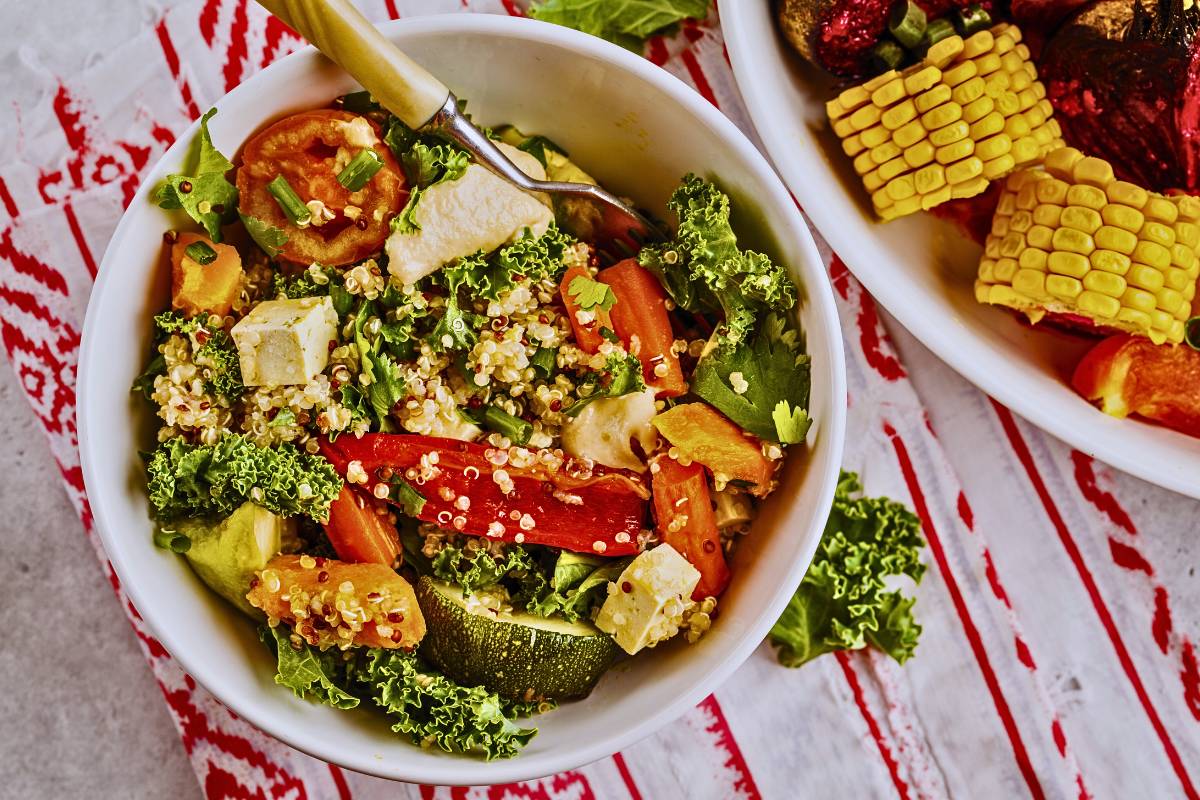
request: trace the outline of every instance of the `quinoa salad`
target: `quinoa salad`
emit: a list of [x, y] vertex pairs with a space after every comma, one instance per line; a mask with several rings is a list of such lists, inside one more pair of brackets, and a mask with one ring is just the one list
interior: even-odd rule
[[[527, 193], [503, 181], [447, 141], [410, 129], [360, 92], [270, 123], [242, 144], [234, 163], [213, 143], [205, 114], [188, 162], [158, 185], [154, 200], [174, 213], [163, 240], [172, 301], [153, 322], [154, 348], [134, 385], [158, 415], [157, 441], [143, 457], [156, 544], [183, 557], [207, 586], [255, 624], [276, 665], [276, 682], [301, 698], [343, 709], [371, 707], [413, 744], [487, 758], [512, 757], [537, 733], [526, 718], [587, 695], [613, 664], [672, 640], [694, 644], [719, 620], [721, 595], [738, 576], [730, 558], [762, 500], [775, 491], [790, 445], [803, 447], [808, 432], [809, 360], [791, 313], [798, 296], [784, 266], [740, 245], [730, 224], [730, 201], [712, 180], [685, 175], [667, 205], [676, 220], [669, 242], [590, 242], [585, 210], [565, 199]], [[486, 130], [508, 157], [533, 178], [596, 183], [556, 142], [505, 126]]]

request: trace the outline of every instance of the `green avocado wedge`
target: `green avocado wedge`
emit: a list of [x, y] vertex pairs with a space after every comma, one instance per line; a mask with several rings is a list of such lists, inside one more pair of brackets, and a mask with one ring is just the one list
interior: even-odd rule
[[426, 620], [427, 634], [420, 646], [420, 654], [450, 677], [465, 685], [482, 685], [504, 697], [522, 701], [541, 699], [572, 699], [587, 696], [620, 651], [613, 639], [585, 621], [569, 623], [561, 619], [540, 617], [517, 611], [496, 618], [490, 612], [472, 613], [460, 589], [427, 577], [421, 577], [416, 589], [417, 599]]

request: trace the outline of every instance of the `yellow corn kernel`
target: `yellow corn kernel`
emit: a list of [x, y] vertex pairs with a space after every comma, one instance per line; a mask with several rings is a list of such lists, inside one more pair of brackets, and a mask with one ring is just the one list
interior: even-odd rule
[[1004, 237], [1011, 231], [1011, 217], [996, 215], [993, 220], [990, 235], [998, 237]]
[[1151, 320], [1148, 314], [1144, 312], [1129, 308], [1123, 307], [1117, 314], [1116, 319], [1120, 322], [1124, 322], [1137, 329], [1148, 330], [1151, 326]]
[[921, 209], [921, 197], [915, 195], [898, 202], [881, 212], [881, 217], [885, 219], [893, 219], [913, 213]]
[[1023, 165], [1039, 160], [1042, 150], [1036, 138], [1030, 135], [1022, 137], [1014, 141], [1013, 149], [1011, 153], [1017, 162]]
[[897, 71], [893, 69], [874, 77], [862, 84], [862, 86], [868, 93], [872, 93], [877, 89], [885, 85], [899, 75]]
[[990, 302], [990, 286], [981, 281], [976, 281], [975, 286], [975, 295], [977, 303], [986, 304]]
[[1167, 248], [1171, 248], [1175, 244], [1176, 238], [1174, 229], [1163, 223], [1151, 221], [1147, 221], [1142, 228], [1139, 234], [1140, 238], [1160, 245]]
[[1143, 212], [1147, 218], [1169, 224], [1174, 224], [1178, 218], [1179, 206], [1168, 198], [1160, 196], [1151, 196], [1143, 208]]
[[1095, 242], [1092, 236], [1081, 231], [1066, 227], [1060, 227], [1053, 233], [1052, 244], [1055, 250], [1079, 254], [1086, 256], [1096, 249]]
[[1037, 104], [1027, 110], [1023, 111], [1025, 117], [1031, 128], [1035, 130], [1045, 124], [1046, 118], [1043, 112]]
[[877, 125], [862, 132], [860, 136], [865, 146], [871, 148], [878, 146], [891, 138], [891, 131], [881, 125]]
[[1033, 78], [1026, 70], [1022, 69], [1010, 75], [1011, 87], [1014, 91], [1018, 93], [1018, 97], [1023, 97], [1023, 92], [1028, 89], [1032, 91]]
[[1108, 225], [1104, 225], [1095, 232], [1094, 236], [1096, 243], [1099, 248], [1115, 251], [1122, 254], [1131, 255], [1134, 251], [1138, 242], [1136, 235], [1128, 230]]
[[1189, 282], [1187, 286], [1182, 290], [1185, 300], [1190, 304], [1193, 300], [1195, 296], [1197, 288], [1196, 283]]
[[1125, 278], [1130, 285], [1153, 292], [1163, 288], [1165, 282], [1162, 272], [1147, 265], [1134, 262]]
[[978, 280], [990, 283], [995, 283], [994, 273], [995, 259], [985, 257], [981, 259], [978, 275]]
[[[1015, 49], [1022, 60], [1027, 61], [1030, 59], [1031, 55], [1028, 47], [1023, 44], [1018, 44]], [[1015, 34], [1014, 39], [1015, 41], [1020, 42], [1020, 30], [1015, 26], [1010, 26], [1009, 30]]]
[[986, 191], [989, 185], [989, 181], [981, 175], [968, 181], [952, 185], [951, 188], [951, 194], [952, 198], [957, 199], [972, 197]]
[[1068, 190], [1067, 201], [1069, 205], [1077, 205], [1099, 210], [1107, 206], [1107, 197], [1103, 191], [1092, 186], [1080, 184], [1072, 184]]
[[891, 138], [900, 148], [906, 148], [927, 137], [927, 133], [924, 128], [918, 120], [913, 120], [892, 132]]
[[880, 177], [883, 181], [887, 182], [909, 170], [908, 164], [901, 155], [885, 163], [878, 168], [878, 172]]
[[1001, 134], [1004, 128], [1005, 121], [1003, 115], [996, 111], [992, 111], [970, 124], [969, 132], [971, 137], [977, 141]]
[[873, 105], [865, 105], [856, 111], [848, 118], [850, 123], [856, 131], [862, 131], [879, 123], [883, 113], [881, 109]]
[[985, 240], [984, 251], [985, 256], [994, 259], [1000, 257], [1000, 251], [1001, 239], [992, 237], [990, 237]]
[[953, 100], [961, 105], [965, 105], [970, 103], [983, 95], [986, 87], [984, 79], [975, 77], [959, 85], [953, 89], [951, 96]]
[[879, 169], [877, 169], [863, 176], [863, 184], [865, 188], [869, 193], [873, 193], [882, 188], [886, 182], [880, 175]]
[[949, 86], [954, 87], [976, 76], [978, 72], [976, 64], [972, 61], [964, 61], [951, 68], [944, 70], [942, 78], [944, 84]]
[[1027, 247], [1021, 253], [1018, 259], [1018, 264], [1022, 269], [1039, 271], [1044, 272], [1048, 269], [1048, 252], [1032, 247]]
[[1152, 320], [1152, 328], [1161, 331], [1166, 331], [1170, 330], [1174, 321], [1169, 313], [1158, 309], [1149, 312]]
[[903, 79], [898, 76], [872, 92], [871, 97], [871, 102], [882, 109], [887, 108], [901, 99], [906, 96], [906, 93]]
[[1042, 272], [1030, 269], [1019, 269], [1012, 279], [1012, 286], [1015, 291], [1021, 294], [1036, 298], [1046, 294], [1045, 280], [1047, 276]]
[[1001, 57], [995, 53], [987, 53], [977, 58], [973, 59], [977, 69], [977, 74], [981, 76], [986, 76], [1002, 68]]
[[1075, 301], [1078, 308], [1087, 314], [1097, 318], [1109, 319], [1114, 318], [1121, 308], [1120, 303], [1117, 299], [1097, 292], [1083, 291]]
[[959, 104], [949, 101], [923, 114], [921, 118], [922, 124], [929, 130], [936, 130], [952, 123], [962, 118], [963, 109]]
[[1012, 74], [1020, 73], [1024, 75], [1024, 61], [1015, 53], [1011, 52], [1001, 52], [998, 48], [996, 53], [1000, 56], [1002, 68], [1005, 72]]
[[1009, 233], [1000, 241], [999, 256], [1007, 258], [1017, 258], [1025, 245], [1024, 239], [1019, 233]]
[[915, 96], [933, 87], [941, 81], [942, 73], [938, 67], [930, 65], [916, 70], [904, 77], [904, 87], [907, 94], [911, 96]]
[[832, 128], [834, 132], [839, 138], [844, 139], [854, 134], [859, 130], [854, 124], [851, 118], [845, 117], [832, 122]]
[[842, 115], [850, 113], [857, 109], [869, 101], [871, 92], [861, 85], [857, 85], [844, 90], [836, 99], [842, 110]]
[[1019, 35], [1015, 38], [1011, 33], [1012, 26], [1002, 23], [992, 27], [991, 30], [995, 38], [995, 50], [1002, 53], [1011, 51], [1020, 40]]
[[890, 140], [869, 151], [871, 160], [876, 166], [887, 162], [902, 154], [902, 149]]
[[855, 157], [865, 150], [865, 145], [862, 143], [860, 134], [855, 134], [842, 140], [842, 147], [845, 154], [850, 157]]
[[1156, 297], [1150, 292], [1130, 286], [1123, 294], [1121, 298], [1121, 302], [1124, 307], [1130, 308], [1147, 314], [1155, 310], [1157, 302]]
[[1195, 223], [1200, 221], [1200, 200], [1194, 196], [1186, 195], [1170, 198], [1176, 203], [1178, 211], [1178, 218], [1183, 221], [1190, 223]]
[[1081, 152], [1073, 148], [1061, 148], [1046, 155], [1044, 167], [1052, 176], [1064, 181], [1073, 181], [1073, 166], [1084, 157]]
[[914, 99], [914, 102], [917, 112], [922, 114], [941, 105], [950, 101], [952, 97], [952, 89], [944, 84], [939, 84]]
[[1005, 155], [1011, 150], [1012, 144], [1012, 139], [1005, 134], [1001, 133], [981, 140], [977, 140], [974, 153], [986, 161]]
[[[1040, 101], [1046, 98], [1046, 90], [1044, 84], [1039, 80], [1035, 79], [1030, 88], [1034, 91], [1035, 95]], [[1060, 135], [1062, 131], [1058, 130], [1055, 135]]]
[[1195, 285], [1195, 278], [1190, 274], [1188, 270], [1177, 268], [1168, 268], [1163, 271], [1165, 287], [1181, 292], [1185, 291], [1189, 284]]
[[964, 40], [959, 36], [950, 36], [934, 44], [927, 52], [925, 58], [925, 63], [934, 65], [943, 69], [960, 55], [964, 49]]
[[1016, 167], [1016, 162], [1011, 154], [1007, 153], [983, 163], [983, 174], [986, 179], [993, 180], [998, 178], [1006, 174]]
[[[921, 208], [925, 210], [929, 210], [950, 200], [953, 198], [952, 189], [950, 185], [946, 184], [939, 188], [922, 196]], [[939, 165], [930, 165], [933, 166], [941, 166]]]
[[1081, 282], [1074, 278], [1056, 274], [1047, 276], [1045, 281], [1047, 294], [1066, 300], [1074, 300], [1083, 290]]
[[1036, 187], [1036, 198], [1039, 203], [1062, 205], [1066, 204], [1069, 185], [1064, 181], [1054, 178], [1050, 178], [1037, 182]]
[[1194, 249], [1176, 243], [1170, 250], [1172, 265], [1190, 272], [1194, 272], [1193, 268], [1196, 262], [1196, 254]]
[[1102, 226], [1101, 215], [1094, 209], [1081, 206], [1069, 206], [1061, 213], [1061, 225], [1078, 230], [1088, 234], [1093, 234]]
[[1020, 102], [1018, 96], [1014, 93], [1010, 91], [1006, 91], [995, 99], [995, 108], [1003, 114], [1006, 118], [1015, 115], [1020, 109]]
[[876, 164], [871, 155], [872, 151], [864, 151], [852, 161], [855, 170], [859, 175], [863, 175], [875, 169]]
[[1185, 336], [1186, 326], [1184, 322], [1177, 318], [1171, 325], [1166, 334], [1165, 339], [1174, 343], [1179, 343], [1183, 341]]
[[988, 53], [993, 50], [995, 44], [993, 34], [988, 30], [984, 30], [978, 32], [964, 40], [964, 46], [960, 56], [964, 59], [973, 59], [984, 54]]
[[1085, 289], [1115, 298], [1121, 298], [1128, 285], [1123, 277], [1107, 272], [1096, 270], [1092, 270], [1085, 275], [1082, 280]]
[[1089, 257], [1090, 264], [1096, 269], [1122, 276], [1126, 274], [1131, 267], [1132, 261], [1128, 255], [1110, 250], [1097, 249]]
[[943, 147], [962, 140], [968, 137], [970, 131], [967, 123], [960, 120], [937, 130], [932, 132], [929, 136], [930, 143], [937, 147]]
[[1167, 268], [1171, 262], [1171, 252], [1166, 248], [1153, 242], [1141, 240], [1136, 246], [1132, 255], [1134, 260], [1148, 265], [1159, 270]]
[[965, 158], [972, 156], [974, 151], [974, 142], [968, 138], [953, 143], [936, 149], [935, 154], [936, 160], [940, 163], [945, 165], [953, 163]]
[[1009, 229], [1016, 232], [1021, 233], [1027, 232], [1034, 224], [1032, 214], [1026, 210], [1019, 210], [1009, 218]]
[[1184, 221], [1178, 221], [1174, 227], [1177, 243], [1194, 249], [1200, 241], [1200, 227], [1193, 223]]
[[1033, 131], [1032, 136], [1038, 146], [1046, 148], [1047, 152], [1061, 146], [1062, 142], [1057, 140], [1049, 127], [1049, 123], [1046, 123]]
[[1142, 212], [1128, 206], [1115, 204], [1108, 204], [1099, 210], [1106, 225], [1114, 226], [1133, 233], [1140, 231], [1145, 223], [1145, 217]]
[[1018, 262], [1013, 258], [1001, 258], [996, 263], [994, 269], [995, 278], [997, 282], [1006, 283], [1010, 284], [1018, 269]]
[[963, 107], [962, 118], [972, 125], [997, 109], [996, 101], [986, 95], [980, 97]]
[[1170, 314], [1174, 315], [1183, 304], [1183, 298], [1181, 293], [1173, 289], [1168, 288], [1164, 286], [1155, 293], [1158, 308]]
[[1093, 157], [1084, 157], [1074, 163], [1072, 172], [1074, 183], [1086, 184], [1103, 190], [1116, 180], [1111, 165], [1105, 160]]
[[973, 156], [955, 162], [946, 167], [945, 172], [947, 182], [953, 185], [964, 183], [982, 175], [984, 166], [982, 160], [977, 157]]
[[1047, 262], [1047, 267], [1049, 271], [1057, 274], [1070, 276], [1076, 278], [1081, 278], [1090, 271], [1090, 263], [1086, 257], [1075, 252], [1054, 251], [1049, 254]]
[[[944, 166], [938, 164], [929, 164], [919, 170], [913, 175], [916, 192], [921, 195], [926, 195], [943, 187], [946, 183]], [[1002, 215], [997, 215], [997, 219], [1005, 219]]]
[[934, 160], [934, 147], [928, 140], [924, 140], [903, 151], [903, 158], [909, 166], [915, 169], [930, 163]]
[[1035, 225], [1026, 232], [1026, 238], [1029, 246], [1048, 251], [1053, 248], [1053, 229], [1040, 225]]
[[1031, 128], [1023, 115], [1018, 113], [1006, 119], [1005, 126], [1005, 133], [1009, 135], [1012, 139], [1017, 140], [1031, 135]]
[[1011, 80], [1008, 74], [1002, 70], [989, 75], [986, 79], [978, 76], [964, 84], [960, 88], [964, 87], [973, 82], [978, 82], [982, 85], [983, 91], [979, 94], [985, 94], [994, 99], [1010, 89], [1011, 84]]
[[917, 115], [917, 110], [913, 100], [909, 99], [889, 109], [881, 115], [880, 122], [886, 130], [893, 131], [914, 120]]
[[1033, 219], [1036, 224], [1047, 226], [1051, 228], [1055, 228], [1059, 226], [1061, 221], [1061, 215], [1064, 209], [1060, 206], [1056, 205], [1043, 203], [1036, 206], [1033, 212]]
[[887, 195], [886, 191], [878, 190], [871, 195], [873, 204], [878, 212], [895, 204], [894, 201]]
[[841, 103], [840, 97], [827, 101], [826, 106], [827, 117], [832, 122], [845, 115], [846, 111], [845, 107]]
[[[1125, 181], [1113, 181], [1099, 188], [1105, 188], [1108, 199], [1112, 203], [1131, 207], [1138, 210], [1142, 209], [1149, 198], [1149, 193], [1141, 187]], [[1109, 172], [1111, 173], [1111, 166]]]
[[912, 176], [905, 175], [889, 181], [886, 187], [887, 194], [895, 201], [900, 201], [912, 197], [915, 193], [915, 188]]

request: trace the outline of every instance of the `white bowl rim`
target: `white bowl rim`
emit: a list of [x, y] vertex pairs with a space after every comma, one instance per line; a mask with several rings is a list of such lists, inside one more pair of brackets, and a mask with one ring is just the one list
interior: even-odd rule
[[[942, 306], [926, 293], [907, 290], [903, 281], [892, 280], [865, 250], [867, 240], [854, 235], [856, 226], [846, 225], [827, 204], [809, 202], [802, 207], [815, 226], [856, 277], [896, 320], [942, 361], [996, 401], [1067, 444], [1131, 475], [1187, 496], [1200, 499], [1200, 481], [1189, 480], [1187, 472], [1169, 461], [1142, 456], [1136, 444], [1145, 427], [1168, 434], [1171, 439], [1185, 439], [1187, 435], [1138, 420], [1110, 418], [1093, 408], [1087, 416], [1081, 413], [1058, 414], [1063, 405], [1056, 401], [1047, 407], [1035, 401], [1026, 373], [956, 319], [952, 329]], [[753, 79], [747, 53], [756, 46], [742, 17], [734, 13], [722, 16], [722, 27], [736, 81], [755, 129], [771, 159], [795, 146], [771, 120], [787, 110], [782, 108], [767, 82]], [[776, 164], [779, 172], [798, 197], [804, 194], [802, 181], [795, 181], [787, 164]], [[1089, 438], [1088, 431], [1104, 434]], [[1079, 409], [1087, 410], [1082, 400]]]
[[[484, 778], [490, 785], [530, 780], [584, 765], [621, 751], [683, 715], [720, 686], [759, 646], [808, 568], [821, 537], [815, 535], [757, 620], [742, 636], [740, 641], [686, 691], [621, 731], [587, 746], [487, 763], [466, 757], [393, 765], [367, 754], [298, 730], [284, 730], [274, 724], [269, 710], [258, 705], [252, 693], [235, 697], [204, 680], [206, 670], [184, 642], [186, 635], [172, 620], [160, 619], [150, 598], [143, 595], [124, 562], [120, 542], [109, 522], [109, 504], [103, 495], [89, 495], [94, 522], [123, 588], [153, 634], [187, 673], [238, 716], [261, 731], [317, 759], [381, 778], [437, 785], [471, 785], [471, 779]], [[794, 216], [794, 233], [804, 255], [798, 269], [805, 277], [804, 292], [815, 317], [824, 320], [831, 347], [828, 353], [833, 379], [828, 416], [820, 422], [834, 462], [840, 464], [846, 425], [846, 383], [844, 355], [836, 305], [815, 241], [787, 191], [769, 163], [732, 121], [681, 80], [636, 54], [598, 38], [569, 29], [529, 19], [489, 14], [436, 14], [386, 22], [379, 26], [386, 34], [400, 31], [417, 35], [456, 32], [485, 33], [565, 47], [611, 63], [669, 95], [740, 151], [772, 203]], [[77, 386], [77, 415], [81, 463], [85, 485], [96, 485], [97, 461], [88, 444], [91, 422], [86, 399], [93, 381], [102, 382], [90, 369], [102, 340], [96, 336], [98, 298], [103, 295], [133, 216], [125, 213], [115, 229], [100, 266], [84, 321]], [[251, 77], [213, 104], [220, 111], [229, 97], [253, 91], [260, 77], [293, 60], [318, 57], [311, 45], [290, 54]], [[200, 129], [197, 119], [155, 163], [179, 157]], [[820, 501], [826, 508], [831, 504], [838, 478], [837, 468], [821, 476]], [[143, 182], [127, 208], [146, 203], [152, 185]]]

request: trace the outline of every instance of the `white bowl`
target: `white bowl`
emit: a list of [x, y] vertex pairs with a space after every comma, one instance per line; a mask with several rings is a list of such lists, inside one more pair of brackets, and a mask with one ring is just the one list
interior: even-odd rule
[[903, 326], [954, 369], [998, 401], [1079, 450], [1159, 485], [1200, 499], [1200, 440], [1140, 421], [1115, 419], [1100, 412], [1071, 390], [1067, 381], [1088, 343], [1080, 338], [1023, 325], [1009, 312], [977, 303], [972, 289], [980, 249], [950, 225], [924, 213], [883, 224], [871, 217], [869, 200], [825, 119], [824, 103], [837, 92], [829, 78], [795, 54], [775, 28], [771, 2], [756, 0], [739, 5], [736, 13], [722, 14], [722, 25], [735, 76], [754, 123], [771, 159], [815, 226], [861, 282]]
[[[151, 171], [114, 234], [102, 264], [85, 323], [79, 384], [80, 436], [85, 481], [99, 531], [123, 585], [162, 643], [190, 674], [241, 717], [300, 750], [360, 772], [433, 784], [497, 783], [533, 778], [591, 762], [628, 746], [680, 715], [710, 693], [758, 646], [799, 582], [816, 549], [838, 476], [844, 431], [845, 385], [842, 344], [831, 290], [812, 238], [783, 185], [742, 133], [702, 98], [672, 76], [623, 49], [564, 28], [501, 16], [445, 14], [385, 25], [386, 34], [450, 85], [483, 124], [509, 123], [550, 136], [606, 185], [665, 215], [665, 201], [687, 170], [717, 177], [734, 199], [746, 240], [789, 263], [804, 295], [798, 312], [813, 359], [811, 412], [815, 421], [808, 452], [794, 451], [780, 489], [736, 554], [733, 583], [711, 633], [695, 647], [673, 645], [648, 652], [608, 674], [588, 700], [569, 704], [535, 721], [542, 731], [518, 759], [490, 763], [421, 749], [389, 731], [384, 717], [367, 708], [349, 714], [298, 700], [273, 682], [273, 661], [255, 636], [254, 626], [204, 588], [183, 560], [153, 547], [139, 451], [152, 444], [150, 412], [127, 388], [143, 366], [150, 344], [151, 315], [167, 303], [161, 239], [169, 221], [147, 195], [165, 174], [178, 169], [197, 131], [189, 129]], [[282, 114], [325, 105], [337, 95], [355, 89], [353, 81], [309, 49], [283, 59], [221, 99], [210, 127], [217, 146], [230, 155], [254, 131]], [[774, 232], [774, 242], [750, 235], [753, 230]]]

